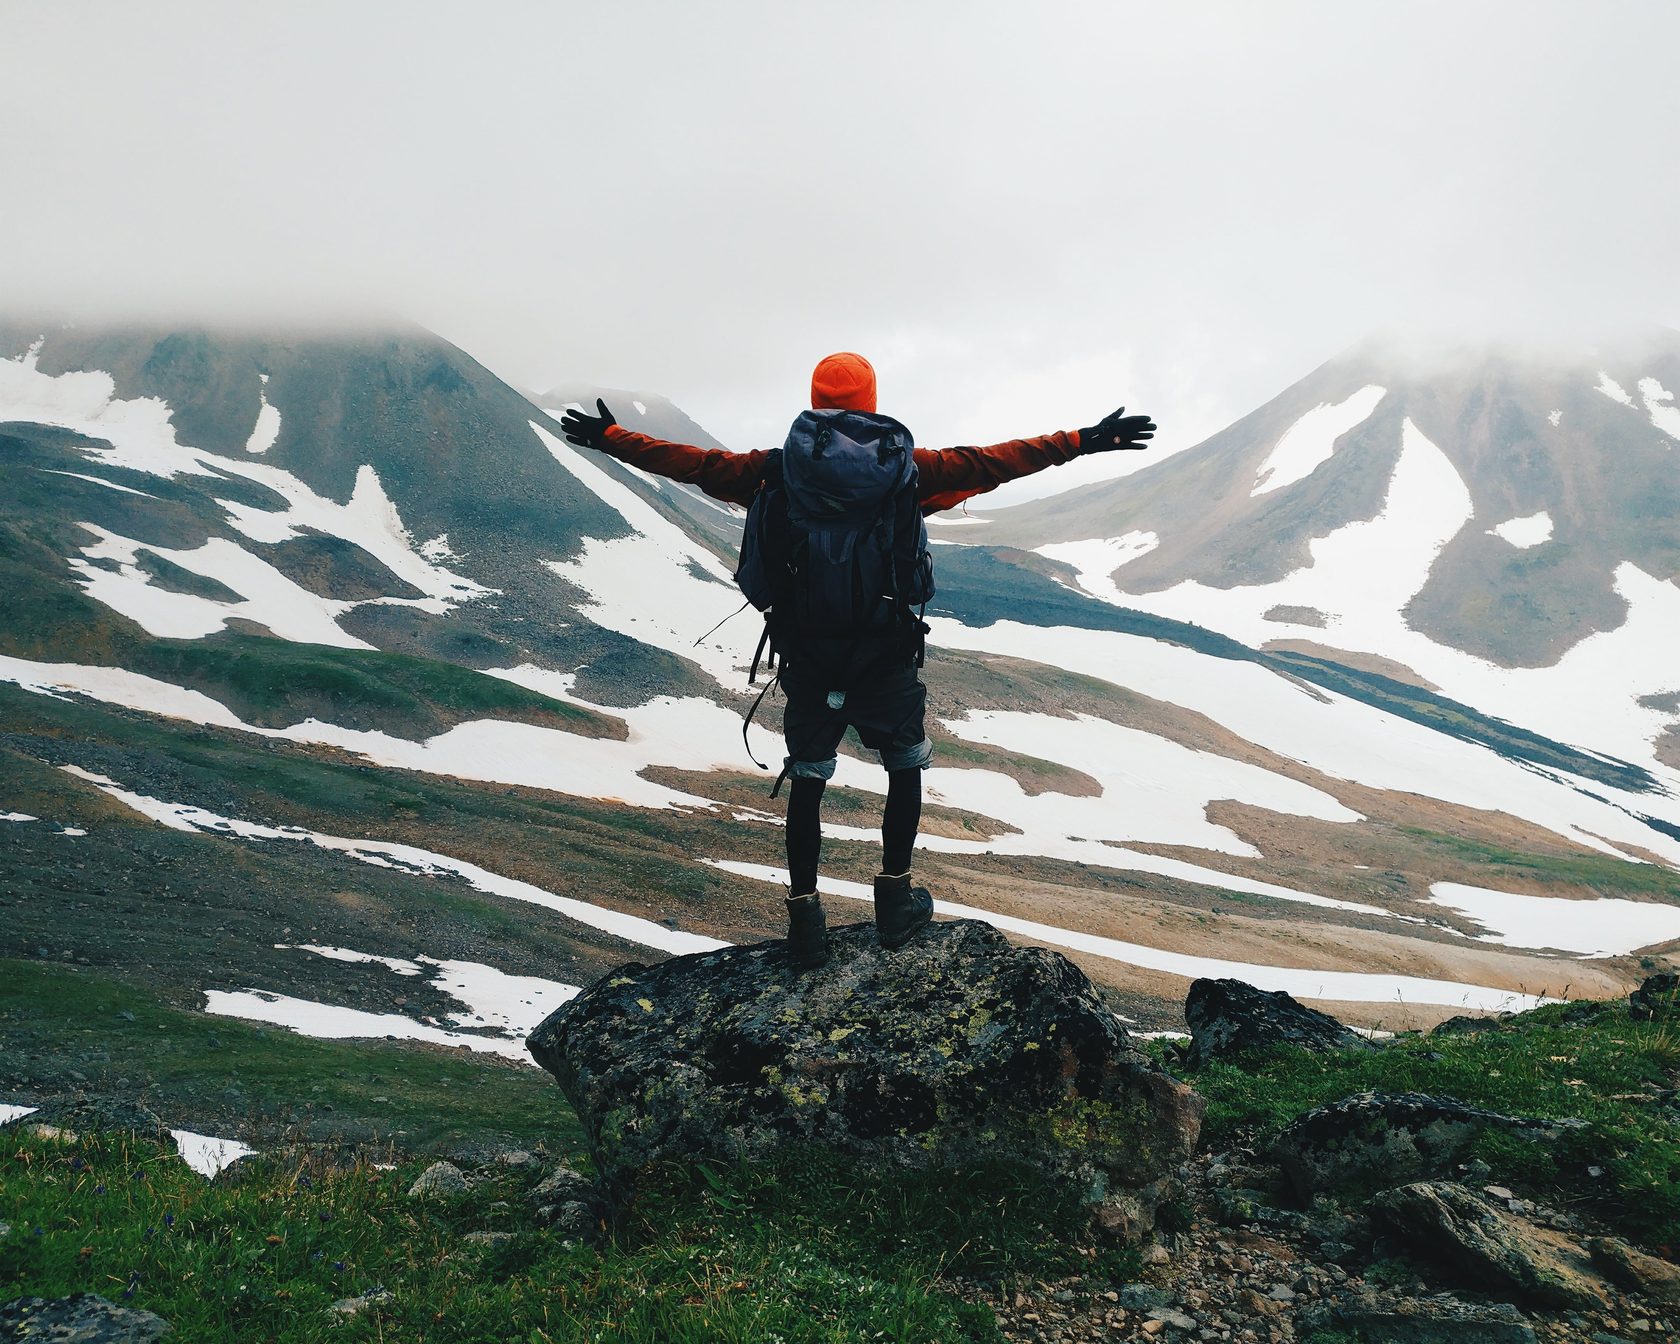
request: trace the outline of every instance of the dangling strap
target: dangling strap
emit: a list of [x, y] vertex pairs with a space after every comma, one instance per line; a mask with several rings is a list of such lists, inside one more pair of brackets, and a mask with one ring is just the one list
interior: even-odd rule
[[[764, 630], [756, 648], [749, 673], [749, 685], [755, 684], [757, 675], [768, 646], [771, 640], [771, 629], [769, 619], [767, 615]], [[775, 664], [774, 648], [771, 648], [769, 666], [773, 668]]]
[[718, 630], [722, 625], [745, 609], [750, 604], [750, 600], [744, 601], [742, 605], [727, 615], [693, 642], [696, 647], [705, 639]]
[[[748, 729], [765, 698], [779, 682], [779, 676], [773, 676], [760, 692], [744, 719], [742, 731], [743, 743], [750, 760], [761, 770], [768, 770], [768, 765], [758, 760], [752, 752], [748, 738]], [[782, 780], [778, 776], [777, 788]], [[783, 775], [787, 774], [784, 767]]]

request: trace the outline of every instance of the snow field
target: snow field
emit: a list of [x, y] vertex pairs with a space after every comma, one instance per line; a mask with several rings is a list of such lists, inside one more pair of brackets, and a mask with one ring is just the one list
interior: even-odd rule
[[[1189, 581], [1153, 594], [1126, 594], [1112, 583], [1088, 585], [1093, 595], [1125, 606], [1199, 624], [1257, 647], [1271, 640], [1294, 637], [1394, 659], [1414, 669], [1446, 695], [1563, 742], [1638, 764], [1680, 792], [1680, 775], [1655, 759], [1655, 741], [1680, 715], [1638, 704], [1639, 699], [1676, 689], [1671, 631], [1680, 628], [1680, 585], [1655, 579], [1629, 563], [1618, 567], [1615, 589], [1631, 606], [1627, 620], [1618, 629], [1587, 637], [1550, 667], [1510, 669], [1438, 643], [1407, 626], [1401, 612], [1426, 581], [1438, 552], [1474, 517], [1469, 492], [1446, 456], [1407, 419], [1383, 511], [1376, 519], [1353, 523], [1310, 543], [1311, 563], [1274, 583], [1220, 589]], [[1302, 606], [1326, 614], [1329, 630], [1264, 618], [1274, 606]], [[1640, 808], [1680, 822], [1673, 800], [1646, 800]]]
[[[935, 913], [984, 921], [998, 929], [1053, 946], [1188, 978], [1235, 978], [1270, 992], [1281, 989], [1298, 998], [1353, 1002], [1425, 1003], [1484, 1011], [1520, 1011], [1556, 1000], [1488, 987], [1418, 977], [1258, 965], [1177, 953], [1007, 916], [956, 903], [935, 900]], [[785, 886], [789, 879], [785, 869], [725, 860], [704, 860], [713, 867], [742, 876]], [[865, 884], [819, 877], [821, 892], [863, 901], [873, 901], [873, 888]]]
[[1052, 836], [1113, 842], [1138, 841], [1186, 845], [1246, 857], [1261, 857], [1260, 852], [1230, 831], [1205, 819], [1210, 802], [1229, 798], [1281, 813], [1335, 822], [1355, 822], [1365, 819], [1323, 792], [1271, 772], [1207, 752], [1194, 750], [1156, 735], [1084, 715], [1071, 719], [1014, 711], [981, 711], [943, 724], [962, 739], [1055, 761], [1094, 777], [1104, 788], [1099, 798], [1082, 798], [1048, 793], [1029, 798], [1013, 778], [989, 770], [942, 770], [928, 782], [940, 801], [1009, 822], [1040, 843]]
[[1488, 748], [1442, 734], [1333, 692], [1304, 688], [1253, 663], [1211, 658], [1188, 649], [1121, 633], [1003, 623], [975, 629], [945, 617], [932, 620], [936, 645], [1031, 659], [1095, 677], [1206, 715], [1259, 747], [1340, 778], [1382, 789], [1412, 793], [1484, 811], [1515, 815], [1599, 852], [1627, 859], [1617, 843], [1641, 847], [1680, 867], [1680, 843], [1640, 822], [1636, 812], [1680, 818], [1675, 798], [1631, 794], [1509, 760]]
[[[713, 636], [702, 639], [706, 632], [741, 608], [744, 602], [729, 569], [629, 489], [614, 480], [584, 454], [531, 421], [531, 427], [557, 462], [598, 498], [621, 515], [633, 534], [609, 540], [585, 538], [582, 552], [573, 560], [547, 562], [548, 568], [584, 591], [592, 601], [580, 610], [594, 623], [693, 661], [722, 685], [737, 689], [762, 621], [749, 609]], [[696, 578], [695, 569], [711, 578]]]
[[[592, 739], [536, 725], [498, 720], [471, 720], [423, 742], [310, 720], [279, 730], [248, 724], [221, 703], [200, 692], [120, 669], [72, 664], [44, 664], [0, 655], [0, 678], [42, 695], [84, 694], [102, 702], [204, 725], [306, 744], [330, 745], [356, 754], [373, 764], [480, 782], [533, 786], [572, 796], [618, 801], [647, 808], [712, 808], [714, 802], [648, 781], [638, 773], [656, 763], [699, 772], [741, 766], [739, 716], [706, 699], [661, 697], [632, 710], [601, 710], [626, 719], [629, 740]], [[554, 695], [556, 672], [537, 679], [518, 669], [502, 669], [507, 678]], [[781, 755], [780, 739], [755, 724], [750, 740], [756, 753]]]

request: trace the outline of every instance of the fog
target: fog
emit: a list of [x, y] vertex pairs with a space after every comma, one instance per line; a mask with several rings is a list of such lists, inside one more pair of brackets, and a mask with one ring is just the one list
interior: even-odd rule
[[[0, 3], [0, 307], [80, 316], [422, 322], [525, 388], [579, 380], [667, 394], [732, 447], [778, 442], [821, 354], [855, 348], [876, 364], [882, 403], [931, 447], [1083, 426], [1121, 403], [1158, 417], [1162, 452], [1187, 446], [1268, 398], [1344, 347], [1377, 332], [1438, 331], [1549, 341], [1680, 319], [1678, 7], [1664, 3], [1155, 4], [310, 4]], [[1121, 464], [1098, 460], [1054, 474], [1057, 487]]]

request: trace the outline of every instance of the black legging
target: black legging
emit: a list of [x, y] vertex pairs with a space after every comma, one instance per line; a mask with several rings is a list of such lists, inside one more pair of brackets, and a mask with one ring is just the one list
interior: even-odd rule
[[[790, 782], [786, 841], [791, 890], [795, 897], [815, 891], [821, 850], [820, 803], [826, 786], [825, 780], [794, 777]], [[894, 875], [909, 871], [918, 828], [922, 801], [922, 771], [917, 767], [888, 773], [889, 786], [882, 819], [883, 872]]]

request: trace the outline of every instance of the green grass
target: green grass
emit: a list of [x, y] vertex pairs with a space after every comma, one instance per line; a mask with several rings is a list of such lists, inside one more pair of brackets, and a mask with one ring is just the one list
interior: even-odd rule
[[550, 698], [504, 680], [446, 662], [399, 654], [304, 644], [230, 631], [199, 640], [153, 640], [138, 647], [125, 667], [207, 692], [250, 720], [268, 726], [286, 726], [302, 720], [310, 707], [333, 712], [334, 721], [357, 727], [380, 726], [407, 736], [425, 736], [466, 719], [489, 717], [535, 719], [550, 725], [600, 736], [622, 734], [622, 728], [607, 716]]
[[[873, 1178], [829, 1155], [797, 1153], [772, 1166], [660, 1173], [643, 1185], [611, 1240], [599, 1248], [569, 1245], [525, 1222], [523, 1177], [501, 1174], [457, 1200], [415, 1202], [404, 1194], [419, 1165], [385, 1173], [361, 1164], [336, 1170], [309, 1156], [277, 1154], [247, 1160], [210, 1184], [154, 1145], [123, 1134], [91, 1134], [67, 1144], [10, 1131], [0, 1152], [0, 1220], [13, 1228], [0, 1242], [0, 1298], [92, 1291], [165, 1317], [181, 1341], [473, 1341], [485, 1340], [833, 1344], [853, 1340], [992, 1341], [1001, 1338], [989, 1309], [952, 1293], [949, 1275], [1009, 1276], [1075, 1272], [1123, 1278], [1137, 1267], [1131, 1258], [1096, 1259], [1074, 1239], [1065, 1201], [1006, 1170]], [[379, 1287], [391, 1297], [342, 1322], [328, 1313], [332, 1302]], [[467, 1245], [462, 1236], [475, 1228], [512, 1232], [513, 1239], [491, 1249]]]
[[1650, 894], [1680, 904], [1680, 874], [1657, 863], [1633, 864], [1606, 856], [1577, 854], [1540, 854], [1506, 849], [1463, 836], [1404, 826], [1402, 832], [1426, 841], [1459, 858], [1487, 869], [1499, 869], [1514, 880], [1533, 879], [1573, 884], [1597, 893]]
[[[1587, 1120], [1587, 1130], [1542, 1146], [1489, 1133], [1477, 1150], [1507, 1184], [1588, 1205], [1620, 1231], [1653, 1244], [1680, 1245], [1680, 1113], [1657, 1105], [1654, 1093], [1674, 1085], [1680, 1072], [1680, 1021], [1634, 1022], [1622, 1003], [1551, 1005], [1482, 1032], [1398, 1038], [1381, 1050], [1325, 1054], [1285, 1051], [1248, 1069], [1220, 1061], [1186, 1076], [1208, 1101], [1203, 1143], [1216, 1148], [1240, 1138], [1265, 1142], [1299, 1114], [1365, 1090], [1425, 1092], [1516, 1115]], [[1602, 1177], [1589, 1176], [1588, 1166], [1602, 1167]]]
[[17, 959], [0, 959], [0, 1033], [10, 1058], [0, 1069], [27, 1084], [31, 1057], [69, 1062], [98, 1090], [112, 1092], [105, 1074], [145, 1080], [134, 1096], [177, 1127], [235, 1121], [243, 1131], [276, 1133], [301, 1128], [369, 1143], [393, 1142], [407, 1152], [439, 1151], [459, 1142], [493, 1139], [566, 1151], [581, 1147], [581, 1129], [552, 1079], [540, 1070], [497, 1058], [412, 1044], [322, 1040], [172, 1006], [151, 991], [84, 968]]

